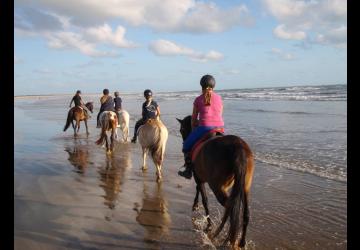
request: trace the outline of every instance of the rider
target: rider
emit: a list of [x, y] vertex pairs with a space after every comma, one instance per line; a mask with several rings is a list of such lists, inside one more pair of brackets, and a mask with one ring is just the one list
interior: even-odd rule
[[205, 75], [200, 79], [200, 84], [202, 88], [202, 94], [196, 98], [193, 104], [193, 110], [191, 122], [192, 130], [190, 134], [186, 139], [183, 144], [183, 149], [185, 164], [184, 163], [185, 171], [179, 171], [178, 174], [190, 180], [192, 176], [192, 166], [190, 154], [192, 148], [199, 139], [209, 131], [215, 128], [223, 128], [224, 126], [223, 117], [222, 119], [223, 105], [222, 100], [220, 95], [216, 94], [213, 90], [215, 86], [215, 80], [213, 76], [209, 75]]
[[132, 143], [136, 143], [137, 137], [137, 131], [140, 126], [144, 124], [145, 124], [148, 119], [155, 119], [155, 118], [160, 116], [160, 109], [158, 104], [152, 98], [153, 95], [151, 90], [147, 88], [144, 92], [144, 96], [146, 100], [143, 104], [142, 107], [142, 118], [137, 121], [135, 125], [134, 134], [134, 135], [131, 141]]
[[88, 114], [87, 108], [84, 103], [80, 95], [81, 95], [81, 91], [79, 90], [77, 90], [76, 93], [71, 100], [69, 107], [71, 108], [72, 102], [74, 102], [75, 106], [75, 107], [79, 107], [83, 109], [86, 117], [89, 118], [91, 117]]
[[103, 95], [100, 99], [101, 106], [99, 112], [97, 116], [97, 128], [101, 128], [99, 120], [100, 114], [104, 111], [114, 111], [114, 102], [113, 98], [109, 95], [109, 91], [108, 89], [104, 89], [103, 91]]
[[119, 92], [117, 91], [115, 92], [114, 93], [115, 96], [114, 101], [115, 107], [115, 111], [117, 115], [118, 121], [118, 127], [120, 127], [120, 123], [119, 114], [121, 112], [122, 108], [122, 100], [119, 96]]

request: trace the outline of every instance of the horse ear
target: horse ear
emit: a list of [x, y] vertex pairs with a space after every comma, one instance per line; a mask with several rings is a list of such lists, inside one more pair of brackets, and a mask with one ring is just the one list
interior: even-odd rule
[[176, 118], [179, 123], [182, 123], [182, 120], [177, 118]]

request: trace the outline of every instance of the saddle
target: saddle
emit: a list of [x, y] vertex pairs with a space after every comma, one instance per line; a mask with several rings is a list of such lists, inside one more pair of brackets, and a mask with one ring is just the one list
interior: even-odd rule
[[190, 152], [190, 156], [192, 161], [194, 161], [197, 155], [204, 144], [209, 141], [220, 136], [224, 136], [224, 128], [215, 128], [209, 131], [198, 140], [192, 148]]

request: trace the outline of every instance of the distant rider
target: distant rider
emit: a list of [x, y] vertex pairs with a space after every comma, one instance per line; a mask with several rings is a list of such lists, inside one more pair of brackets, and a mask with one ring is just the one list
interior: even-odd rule
[[97, 128], [101, 128], [99, 120], [100, 114], [104, 111], [114, 111], [114, 102], [113, 98], [109, 95], [109, 91], [108, 89], [104, 89], [103, 91], [103, 95], [100, 99], [101, 106], [99, 112], [97, 116]]
[[140, 126], [144, 124], [145, 124], [148, 119], [154, 119], [160, 116], [160, 109], [158, 104], [153, 99], [153, 94], [151, 90], [147, 88], [144, 92], [144, 96], [146, 100], [143, 104], [142, 107], [142, 118], [137, 121], [135, 125], [134, 134], [134, 135], [131, 141], [132, 143], [136, 143], [137, 139], [137, 131]]
[[79, 107], [83, 109], [86, 117], [89, 118], [91, 117], [89, 116], [87, 108], [84, 103], [81, 97], [81, 91], [79, 90], [77, 90], [76, 93], [71, 100], [69, 107], [71, 108], [73, 101], [75, 105], [75, 107]]
[[122, 110], [122, 100], [119, 96], [119, 92], [117, 91], [115, 92], [114, 93], [115, 98], [114, 99], [115, 111], [117, 115], [118, 119], [118, 127], [120, 127], [120, 120], [119, 115]]

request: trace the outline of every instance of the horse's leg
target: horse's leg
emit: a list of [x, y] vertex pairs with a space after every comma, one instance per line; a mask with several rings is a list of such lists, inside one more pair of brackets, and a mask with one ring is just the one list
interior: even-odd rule
[[106, 131], [104, 131], [105, 135], [106, 148], [106, 152], [109, 153], [110, 153], [109, 144], [108, 137], [106, 133]]
[[76, 126], [74, 125], [74, 121], [73, 120], [71, 121], [74, 132], [74, 136], [76, 136]]
[[84, 120], [84, 121], [86, 129], [86, 134], [89, 135], [87, 121], [87, 119]]
[[156, 181], [159, 183], [160, 182], [162, 178], [161, 169], [161, 164], [156, 164], [157, 172], [156, 173], [157, 177]]
[[200, 183], [200, 180], [198, 178], [196, 174], [194, 174], [194, 179], [197, 185], [196, 186], [196, 194], [194, 200], [193, 206], [192, 207], [192, 211], [197, 211], [199, 208], [198, 201], [200, 190], [200, 188], [198, 183]]
[[219, 203], [223, 206], [225, 206], [226, 201], [228, 198], [228, 196], [226, 192], [220, 188], [219, 187], [215, 187], [211, 185], [209, 185], [216, 197]]
[[243, 202], [243, 206], [244, 210], [243, 211], [243, 224], [241, 238], [239, 243], [239, 247], [241, 247], [241, 248], [245, 246], [246, 242], [245, 240], [247, 228], [249, 221], [250, 214], [248, 204], [248, 193], [246, 192], [244, 192]]
[[115, 129], [113, 128], [111, 132], [111, 136], [110, 137], [111, 141], [110, 146], [110, 150], [112, 153], [114, 146], [114, 141], [116, 134], [116, 127]]
[[202, 198], [202, 202], [204, 207], [207, 218], [208, 224], [205, 230], [207, 232], [211, 231], [212, 224], [211, 220], [209, 216], [208, 201], [205, 187], [204, 183], [200, 183], [198, 184]]
[[144, 172], [147, 168], [146, 163], [146, 158], [148, 149], [143, 147], [142, 149], [143, 153], [143, 160], [142, 169]]

